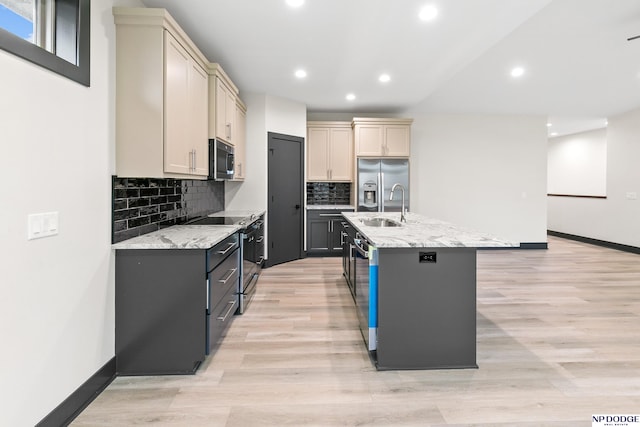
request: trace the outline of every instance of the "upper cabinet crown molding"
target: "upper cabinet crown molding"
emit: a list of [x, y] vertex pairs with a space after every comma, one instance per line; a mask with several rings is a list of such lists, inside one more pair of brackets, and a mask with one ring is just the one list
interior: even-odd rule
[[166, 9], [160, 8], [143, 8], [113, 7], [112, 11], [114, 18], [114, 23], [118, 26], [128, 25], [135, 26], [145, 26], [160, 27], [169, 31], [181, 44], [189, 53], [195, 61], [206, 70], [210, 62], [193, 42]]
[[357, 157], [393, 157], [406, 158], [410, 157], [411, 125], [414, 119], [398, 118], [369, 118], [355, 117], [352, 122], [354, 132], [355, 148]]

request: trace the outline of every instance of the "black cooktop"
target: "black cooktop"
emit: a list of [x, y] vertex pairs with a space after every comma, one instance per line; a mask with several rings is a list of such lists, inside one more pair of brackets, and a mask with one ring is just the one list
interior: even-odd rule
[[202, 217], [193, 219], [185, 223], [185, 225], [230, 225], [241, 224], [245, 217], [237, 217], [227, 216], [225, 217]]

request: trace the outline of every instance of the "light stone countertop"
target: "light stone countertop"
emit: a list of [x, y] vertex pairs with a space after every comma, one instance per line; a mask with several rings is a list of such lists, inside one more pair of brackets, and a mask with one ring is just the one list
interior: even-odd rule
[[406, 214], [407, 222], [395, 227], [378, 227], [364, 225], [360, 220], [364, 218], [386, 218], [400, 223], [400, 213], [358, 212], [351, 213], [347, 212], [342, 214], [370, 243], [379, 248], [433, 247], [519, 247], [519, 244], [500, 239], [490, 235], [466, 229], [447, 222], [431, 218], [410, 212]]
[[334, 210], [332, 209], [339, 210], [355, 210], [355, 207], [352, 205], [307, 205], [307, 210]]
[[[237, 224], [233, 225], [176, 225], [153, 232], [112, 244], [112, 249], [207, 249], [212, 247], [226, 238], [244, 228], [244, 224]], [[256, 219], [266, 211], [262, 210], [239, 210], [237, 211], [222, 211], [207, 215], [217, 217], [224, 216], [247, 217]]]
[[207, 249], [212, 247], [229, 236], [239, 231], [243, 227], [239, 225], [176, 225], [169, 227], [123, 241], [112, 245], [112, 249]]

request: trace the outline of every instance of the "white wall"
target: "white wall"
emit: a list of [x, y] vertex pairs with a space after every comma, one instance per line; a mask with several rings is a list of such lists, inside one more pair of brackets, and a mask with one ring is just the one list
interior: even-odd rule
[[640, 199], [627, 199], [627, 193], [635, 193], [640, 196], [640, 169], [637, 164], [640, 157], [640, 108], [608, 119], [607, 140], [607, 174], [606, 199], [594, 199], [559, 197], [548, 197], [548, 226], [550, 230], [631, 246], [640, 247]]
[[[268, 132], [278, 133], [306, 138], [306, 105], [293, 101], [269, 95], [248, 92], [240, 94], [247, 107], [247, 142], [246, 149], [247, 155], [246, 162], [247, 166], [245, 182], [225, 182], [225, 210], [260, 209], [267, 210], [268, 183], [267, 179], [268, 173]], [[265, 238], [268, 242], [268, 228], [265, 232]]]
[[546, 208], [547, 142], [546, 117], [537, 116], [449, 114], [435, 114], [413, 113], [411, 157], [411, 195], [412, 211], [484, 232], [518, 243], [546, 243]]
[[547, 192], [551, 194], [557, 194], [587, 196], [606, 196], [606, 168], [607, 132], [606, 128], [558, 137], [549, 139], [548, 146], [548, 169]]
[[[114, 171], [114, 86], [115, 78], [114, 31], [111, 7], [114, 1], [92, 2], [91, 21], [91, 87], [87, 88], [0, 50], [0, 137], [2, 148], [0, 175], [0, 198], [2, 205], [0, 212], [0, 290], [0, 323], [2, 342], [0, 357], [0, 426], [33, 426], [114, 356], [114, 275], [113, 254], [110, 247], [111, 219], [111, 176]], [[59, 235], [27, 242], [27, 214], [59, 211]]]

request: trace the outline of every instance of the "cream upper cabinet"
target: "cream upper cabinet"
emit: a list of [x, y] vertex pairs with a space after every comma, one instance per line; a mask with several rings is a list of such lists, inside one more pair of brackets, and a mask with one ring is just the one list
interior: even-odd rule
[[361, 157], [410, 157], [411, 129], [412, 119], [389, 119], [367, 118], [353, 118], [353, 124], [356, 156]]
[[237, 127], [235, 123], [237, 116], [236, 107], [239, 91], [219, 64], [213, 63], [208, 66], [209, 82], [209, 104], [215, 107], [210, 109], [209, 122], [209, 137], [221, 140], [235, 146], [237, 137], [234, 134]]
[[134, 177], [206, 179], [208, 172], [208, 75], [206, 69], [208, 63], [205, 57], [164, 9], [144, 8], [114, 8], [113, 12], [116, 25], [116, 174], [121, 177]]
[[238, 98], [238, 101], [235, 105], [234, 140], [235, 138], [234, 149], [234, 160], [235, 164], [234, 171], [234, 180], [244, 180], [246, 171], [246, 108]]
[[220, 78], [216, 78], [216, 88], [215, 103], [216, 107], [215, 114], [215, 118], [216, 128], [215, 137], [233, 145], [235, 141], [233, 137], [234, 125], [236, 113], [236, 108], [235, 96], [229, 88], [224, 83]]
[[351, 182], [353, 178], [353, 168], [354, 162], [351, 124], [347, 122], [308, 122], [307, 149], [307, 181]]
[[188, 53], [170, 33], [165, 30], [165, 95], [164, 172], [207, 176], [208, 172], [208, 140], [207, 136], [208, 118], [208, 77], [205, 70], [192, 59]]

